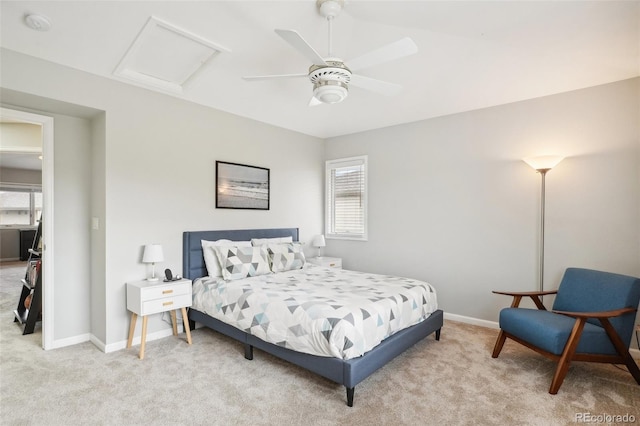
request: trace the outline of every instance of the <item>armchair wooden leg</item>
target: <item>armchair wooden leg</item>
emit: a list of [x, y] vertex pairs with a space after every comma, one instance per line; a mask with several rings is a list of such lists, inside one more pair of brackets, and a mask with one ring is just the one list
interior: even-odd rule
[[576, 351], [586, 320], [585, 318], [578, 318], [575, 323], [558, 363], [549, 391], [549, 393], [555, 395], [561, 386], [570, 366], [570, 363]]
[[492, 358], [497, 358], [499, 355], [501, 351], [506, 340], [506, 335], [503, 330], [500, 330], [500, 332], [496, 341], [492, 355]]
[[633, 358], [630, 354], [628, 350], [627, 350], [625, 355], [623, 355], [625, 359], [625, 363], [629, 371], [638, 384], [640, 385], [640, 370], [635, 362]]
[[630, 354], [628, 348], [624, 344], [616, 331], [611, 324], [608, 319], [601, 318], [600, 321], [614, 346], [620, 355], [624, 360], [626, 366], [629, 371], [638, 384], [640, 384], [640, 370], [635, 362], [633, 358]]

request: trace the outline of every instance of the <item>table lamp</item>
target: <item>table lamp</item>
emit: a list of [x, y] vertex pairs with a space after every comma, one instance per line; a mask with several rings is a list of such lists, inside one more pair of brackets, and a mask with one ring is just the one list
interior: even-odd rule
[[147, 278], [148, 281], [156, 281], [159, 279], [155, 275], [155, 263], [164, 261], [162, 246], [158, 244], [150, 244], [144, 246], [144, 252], [142, 260], [143, 263], [152, 263], [152, 273], [151, 277]]

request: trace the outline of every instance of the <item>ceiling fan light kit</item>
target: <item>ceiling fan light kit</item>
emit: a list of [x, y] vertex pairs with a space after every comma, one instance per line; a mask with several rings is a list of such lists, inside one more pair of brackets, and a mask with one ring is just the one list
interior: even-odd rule
[[349, 84], [367, 90], [386, 95], [392, 95], [402, 88], [398, 85], [355, 74], [351, 71], [366, 68], [413, 54], [417, 52], [417, 46], [409, 37], [384, 46], [352, 60], [352, 65], [350, 69], [341, 58], [332, 57], [332, 20], [341, 12], [344, 5], [344, 0], [317, 0], [316, 4], [320, 15], [327, 19], [328, 29], [328, 54], [326, 58], [322, 56], [298, 33], [294, 30], [275, 29], [275, 32], [300, 53], [313, 63], [307, 73], [258, 76], [245, 76], [244, 79], [249, 81], [280, 78], [292, 78], [307, 77], [313, 85], [313, 95], [308, 105], [313, 106], [323, 103], [332, 104], [341, 102], [346, 98], [349, 92]]
[[322, 103], [332, 104], [341, 102], [348, 95], [348, 88], [346, 84], [336, 81], [321, 81], [315, 85], [314, 84], [313, 97]]

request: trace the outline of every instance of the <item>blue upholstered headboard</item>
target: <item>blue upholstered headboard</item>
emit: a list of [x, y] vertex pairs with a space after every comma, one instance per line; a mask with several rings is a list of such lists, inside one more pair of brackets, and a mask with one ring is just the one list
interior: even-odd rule
[[278, 229], [255, 229], [233, 230], [193, 231], [183, 232], [183, 276], [192, 280], [207, 275], [206, 266], [204, 262], [201, 240], [213, 241], [221, 239], [228, 239], [234, 241], [247, 241], [253, 238], [265, 238], [284, 237], [291, 236], [294, 241], [299, 241], [298, 228], [282, 228]]

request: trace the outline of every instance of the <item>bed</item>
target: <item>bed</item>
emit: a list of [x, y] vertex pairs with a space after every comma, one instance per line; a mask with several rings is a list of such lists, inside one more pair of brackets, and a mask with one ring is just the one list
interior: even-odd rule
[[[315, 373], [344, 386], [346, 390], [347, 405], [352, 408], [356, 385], [417, 342], [434, 333], [438, 341], [443, 323], [443, 311], [438, 309], [422, 321], [392, 334], [363, 355], [345, 359], [344, 357], [320, 356], [288, 348], [281, 344], [274, 344], [236, 327], [191, 307], [189, 311], [189, 325], [192, 330], [197, 322], [243, 343], [245, 359], [253, 360], [253, 349], [257, 348]], [[294, 241], [298, 241], [298, 228], [280, 228], [272, 229], [202, 231], [183, 232], [183, 276], [194, 281], [207, 275], [201, 240], [213, 241], [225, 239], [235, 241], [248, 241], [254, 238], [266, 238], [289, 237]]]

